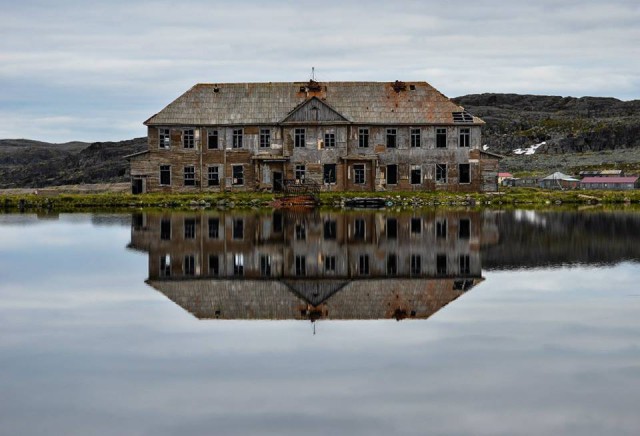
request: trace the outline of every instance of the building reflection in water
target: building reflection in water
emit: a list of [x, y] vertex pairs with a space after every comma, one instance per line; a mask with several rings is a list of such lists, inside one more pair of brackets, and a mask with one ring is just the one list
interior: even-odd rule
[[244, 213], [234, 212], [145, 213], [133, 215], [131, 248], [147, 252], [149, 256], [149, 273], [148, 284], [200, 319], [342, 319], [427, 318], [482, 281], [480, 255], [481, 235], [497, 241], [497, 232], [479, 212], [422, 213], [417, 215], [382, 212], [299, 212], [285, 211]]

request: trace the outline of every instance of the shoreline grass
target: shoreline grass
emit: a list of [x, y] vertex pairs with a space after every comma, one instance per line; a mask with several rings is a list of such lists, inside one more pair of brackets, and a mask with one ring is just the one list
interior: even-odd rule
[[[388, 209], [398, 209], [459, 206], [470, 207], [487, 208], [557, 206], [562, 205], [593, 205], [640, 204], [640, 190], [624, 191], [586, 191], [578, 190], [566, 191], [548, 190], [537, 188], [509, 188], [496, 193], [415, 192], [324, 192], [320, 194], [320, 208], [345, 208], [344, 202], [356, 198], [384, 198]], [[99, 193], [67, 194], [63, 193], [42, 195], [30, 194], [0, 194], [0, 209], [9, 210], [27, 210], [134, 209], [158, 208], [163, 209], [220, 208], [228, 209], [241, 208], [270, 208], [277, 197], [271, 193], [244, 192], [240, 193], [155, 194]]]

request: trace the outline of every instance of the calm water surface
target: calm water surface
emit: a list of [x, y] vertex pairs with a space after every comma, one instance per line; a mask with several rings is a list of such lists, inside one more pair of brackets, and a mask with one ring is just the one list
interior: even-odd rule
[[640, 369], [640, 212], [447, 212], [402, 214], [388, 212], [312, 213], [249, 212], [145, 213], [129, 215], [0, 215], [0, 435], [186, 435], [190, 434], [355, 435], [640, 434]]

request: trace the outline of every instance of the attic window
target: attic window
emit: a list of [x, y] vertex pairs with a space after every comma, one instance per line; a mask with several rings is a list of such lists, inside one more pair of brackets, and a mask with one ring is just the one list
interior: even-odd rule
[[306, 92], [306, 88], [303, 86], [301, 86], [299, 90], [299, 92], [303, 93]]
[[409, 86], [410, 90], [416, 90], [416, 86], [412, 84], [410, 85]]
[[469, 113], [465, 111], [466, 112], [452, 112], [453, 120], [454, 123], [469, 123], [473, 122], [473, 118]]
[[393, 87], [394, 91], [398, 93], [402, 91], [406, 91], [406, 84], [403, 82], [396, 80], [393, 85]]
[[215, 86], [213, 90], [215, 92], [213, 93], [218, 93], [220, 90], [221, 89], [217, 86]]

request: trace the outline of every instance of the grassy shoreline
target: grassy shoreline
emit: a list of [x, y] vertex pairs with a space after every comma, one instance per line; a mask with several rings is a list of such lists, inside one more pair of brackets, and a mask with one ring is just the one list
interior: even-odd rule
[[[510, 188], [497, 193], [408, 192], [343, 192], [339, 193], [327, 192], [320, 194], [320, 206], [327, 208], [345, 208], [345, 201], [355, 198], [384, 198], [389, 209], [408, 209], [449, 206], [458, 207], [500, 208], [507, 207], [532, 207], [564, 205], [593, 205], [640, 204], [640, 190], [628, 191], [559, 191], [534, 188]], [[150, 194], [134, 195], [126, 193], [97, 193], [67, 194], [63, 193], [42, 195], [30, 194], [0, 194], [0, 209], [11, 210], [55, 210], [164, 208], [173, 209], [208, 208], [255, 208], [272, 207], [276, 197], [270, 193], [209, 193], [187, 194]]]

